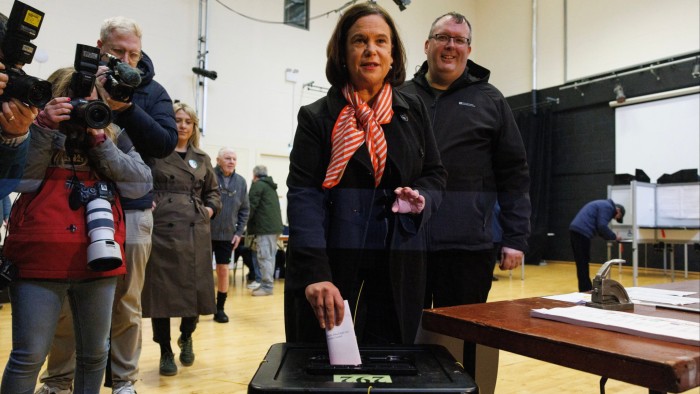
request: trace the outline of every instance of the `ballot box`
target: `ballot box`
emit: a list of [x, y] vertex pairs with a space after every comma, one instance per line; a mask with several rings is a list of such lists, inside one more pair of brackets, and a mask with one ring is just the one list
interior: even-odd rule
[[330, 365], [326, 346], [298, 344], [279, 343], [271, 346], [248, 387], [248, 393], [295, 393], [299, 392], [332, 393], [478, 393], [478, 388], [473, 380], [454, 359], [444, 347], [437, 345], [414, 345], [360, 346], [361, 366]]

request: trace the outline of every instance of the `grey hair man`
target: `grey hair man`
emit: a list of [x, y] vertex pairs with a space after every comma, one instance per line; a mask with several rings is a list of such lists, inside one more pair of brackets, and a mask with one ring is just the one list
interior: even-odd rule
[[216, 160], [217, 165], [214, 169], [217, 177], [222, 204], [222, 210], [211, 222], [211, 230], [212, 248], [216, 262], [217, 292], [216, 299], [217, 311], [213, 319], [221, 324], [230, 321], [224, 310], [229, 284], [228, 266], [230, 263], [233, 250], [237, 248], [243, 236], [249, 213], [249, 204], [246, 180], [240, 175], [236, 173], [237, 155], [231, 147], [224, 147], [219, 150]]

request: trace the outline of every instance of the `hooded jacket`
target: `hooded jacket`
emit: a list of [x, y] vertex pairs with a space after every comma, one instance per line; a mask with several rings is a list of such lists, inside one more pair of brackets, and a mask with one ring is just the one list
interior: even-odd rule
[[[152, 78], [156, 75], [151, 59], [144, 53], [137, 66], [141, 73], [141, 83], [135, 90], [132, 100], [133, 104], [123, 111], [115, 113], [114, 123], [123, 128], [127, 133], [137, 151], [149, 166], [153, 166], [153, 159], [166, 157], [173, 151], [177, 143], [177, 128], [174, 117], [172, 100], [165, 89]], [[122, 198], [123, 209], [148, 209], [152, 208], [153, 194], [150, 192], [141, 198], [135, 199]]]
[[502, 94], [488, 82], [490, 71], [469, 60], [462, 76], [453, 82], [447, 90], [437, 95], [426, 79], [429, 64], [424, 63], [412, 80], [404, 84], [400, 89], [405, 92], [417, 94], [422, 98], [428, 110], [441, 158], [448, 174], [445, 196], [439, 209], [428, 224], [428, 246], [434, 250], [458, 249], [467, 250], [485, 250], [493, 247], [492, 221], [494, 204], [497, 200], [501, 207], [500, 222], [503, 229], [502, 245], [522, 251], [527, 251], [527, 239], [530, 233], [530, 219], [531, 209], [529, 194], [530, 180], [524, 145], [510, 108]]
[[253, 182], [250, 189], [249, 196], [249, 215], [247, 227], [248, 234], [254, 235], [281, 234], [283, 227], [281, 216], [281, 211], [277, 191], [277, 185], [270, 176], [264, 176]]

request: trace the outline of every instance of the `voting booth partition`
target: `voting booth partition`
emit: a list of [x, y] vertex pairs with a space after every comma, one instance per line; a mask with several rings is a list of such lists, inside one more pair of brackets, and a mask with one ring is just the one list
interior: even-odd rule
[[[657, 244], [662, 243], [664, 247], [664, 270], [666, 266], [666, 245], [680, 244], [684, 246], [684, 265], [686, 278], [688, 270], [688, 246], [700, 242], [700, 182], [672, 184], [655, 184], [633, 181], [626, 185], [608, 185], [608, 198], [625, 207], [626, 211], [623, 223], [611, 222], [611, 229], [621, 236], [624, 242], [631, 243], [632, 247], [633, 279], [633, 285], [637, 285], [639, 258], [639, 244]], [[669, 249], [671, 261], [671, 271], [674, 275], [674, 247]]]

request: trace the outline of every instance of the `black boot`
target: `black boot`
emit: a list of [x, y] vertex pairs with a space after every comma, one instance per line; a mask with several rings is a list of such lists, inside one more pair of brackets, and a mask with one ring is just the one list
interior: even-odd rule
[[161, 353], [159, 369], [159, 374], [165, 376], [173, 376], [177, 374], [177, 367], [174, 361], [174, 355], [171, 348], [169, 342], [167, 345], [161, 344]]
[[224, 307], [227, 297], [227, 292], [217, 292], [217, 311], [214, 316], [214, 321], [221, 323], [226, 323], [230, 320], [224, 311]]

